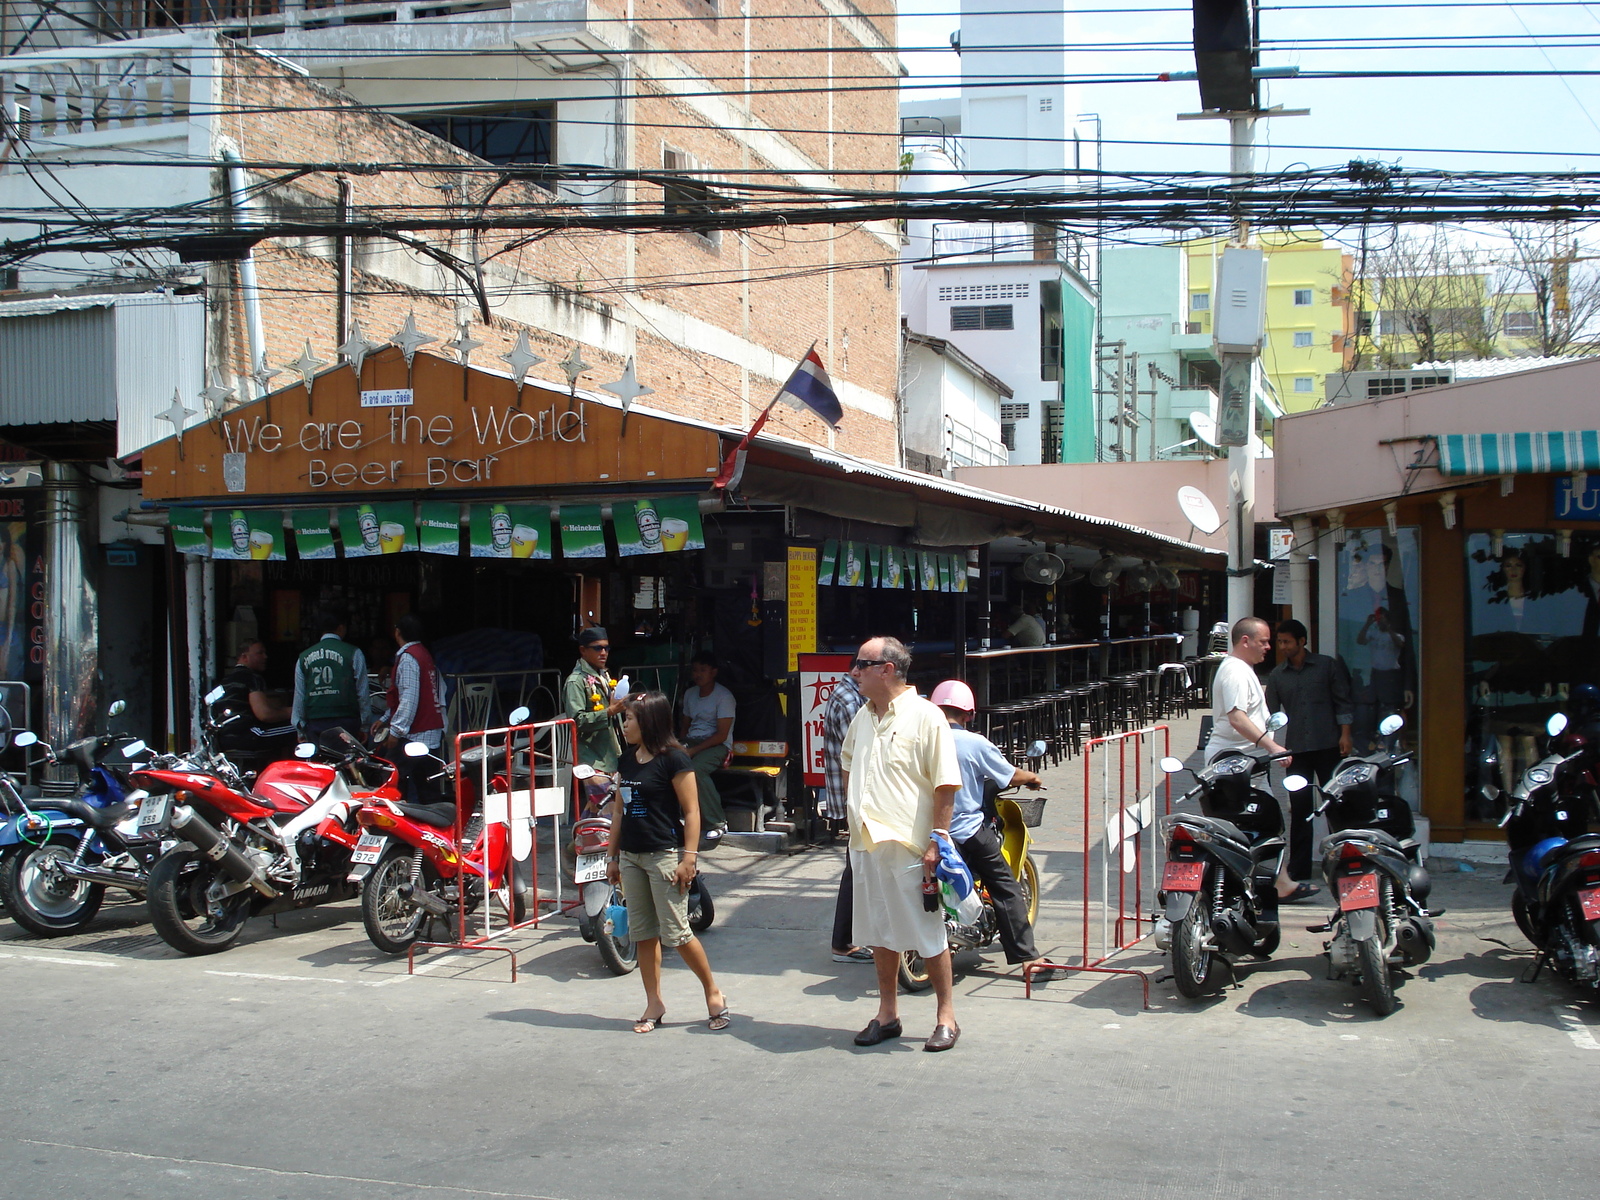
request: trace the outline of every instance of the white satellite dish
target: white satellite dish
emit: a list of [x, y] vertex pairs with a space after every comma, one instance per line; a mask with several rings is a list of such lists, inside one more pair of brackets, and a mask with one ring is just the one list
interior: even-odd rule
[[1185, 485], [1177, 490], [1177, 501], [1182, 512], [1191, 525], [1202, 533], [1208, 535], [1214, 533], [1221, 527], [1222, 521], [1210, 499], [1199, 489], [1193, 486]]
[[1196, 435], [1201, 441], [1214, 448], [1218, 447], [1216, 422], [1207, 412], [1196, 410], [1188, 414], [1188, 422]]

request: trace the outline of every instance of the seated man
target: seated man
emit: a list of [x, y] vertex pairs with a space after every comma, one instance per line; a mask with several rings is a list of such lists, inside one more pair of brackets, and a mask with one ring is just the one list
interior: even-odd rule
[[716, 682], [718, 667], [715, 656], [702, 651], [692, 659], [690, 668], [691, 686], [683, 695], [679, 734], [691, 761], [696, 777], [703, 829], [726, 828], [726, 818], [720, 794], [711, 777], [711, 773], [725, 765], [731, 753], [736, 703], [731, 691]]
[[268, 692], [261, 673], [267, 667], [267, 652], [262, 641], [254, 640], [243, 647], [235, 664], [219, 681], [226, 693], [213, 707], [213, 719], [218, 727], [218, 748], [243, 770], [257, 771], [272, 761], [292, 756], [297, 737], [288, 706]]
[[[1038, 774], [1012, 766], [989, 740], [967, 728], [977, 709], [970, 686], [959, 680], [945, 680], [934, 689], [930, 700], [941, 708], [952, 727], [963, 784], [956, 797], [948, 833], [973, 875], [985, 885], [994, 904], [999, 936], [1009, 964], [1022, 965], [1040, 961], [1022, 893], [1003, 855], [1000, 839], [985, 810], [985, 798], [994, 790], [1019, 784], [1036, 790], [1043, 784]], [[1044, 982], [1056, 973], [1049, 969], [1035, 972], [1033, 982]]]

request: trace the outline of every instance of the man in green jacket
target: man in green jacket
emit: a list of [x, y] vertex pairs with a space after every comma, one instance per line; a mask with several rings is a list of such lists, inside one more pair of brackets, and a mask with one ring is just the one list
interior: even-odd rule
[[578, 634], [579, 659], [565, 682], [563, 696], [564, 712], [575, 721], [578, 741], [578, 761], [589, 765], [598, 771], [613, 773], [617, 770], [620, 747], [615, 730], [614, 717], [622, 709], [622, 700], [613, 698], [614, 681], [606, 668], [610, 647], [607, 632], [603, 627], [593, 626]]
[[341, 727], [358, 739], [363, 734], [368, 685], [367, 665], [363, 651], [345, 640], [348, 619], [343, 611], [331, 608], [322, 613], [319, 622], [321, 637], [299, 655], [295, 668], [292, 720], [308, 738], [315, 739], [330, 728]]

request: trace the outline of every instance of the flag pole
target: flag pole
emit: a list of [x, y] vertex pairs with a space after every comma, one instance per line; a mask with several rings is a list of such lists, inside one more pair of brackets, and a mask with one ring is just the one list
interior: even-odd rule
[[[713, 490], [734, 490], [741, 479], [749, 444], [765, 425], [773, 409], [790, 381], [786, 379], [741, 440], [727, 455], [711, 485]], [[803, 364], [805, 360], [814, 350], [818, 341], [814, 341], [800, 360]]]

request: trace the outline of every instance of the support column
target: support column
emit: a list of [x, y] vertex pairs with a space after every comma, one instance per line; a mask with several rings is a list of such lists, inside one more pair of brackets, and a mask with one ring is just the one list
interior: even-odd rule
[[46, 742], [61, 747], [89, 732], [97, 716], [99, 683], [98, 638], [98, 604], [90, 551], [95, 500], [92, 486], [70, 465], [52, 462], [45, 465], [45, 653], [42, 707]]
[[1291, 607], [1293, 618], [1304, 624], [1309, 632], [1312, 627], [1310, 552], [1315, 534], [1313, 524], [1309, 518], [1301, 517], [1293, 520], [1292, 525], [1294, 536], [1289, 558]]
[[189, 707], [180, 717], [189, 724], [190, 745], [200, 745], [201, 729], [199, 714], [201, 698], [208, 689], [204, 677], [205, 669], [202, 624], [203, 600], [203, 577], [202, 560], [193, 556], [184, 556], [186, 618], [184, 623], [187, 650]]

